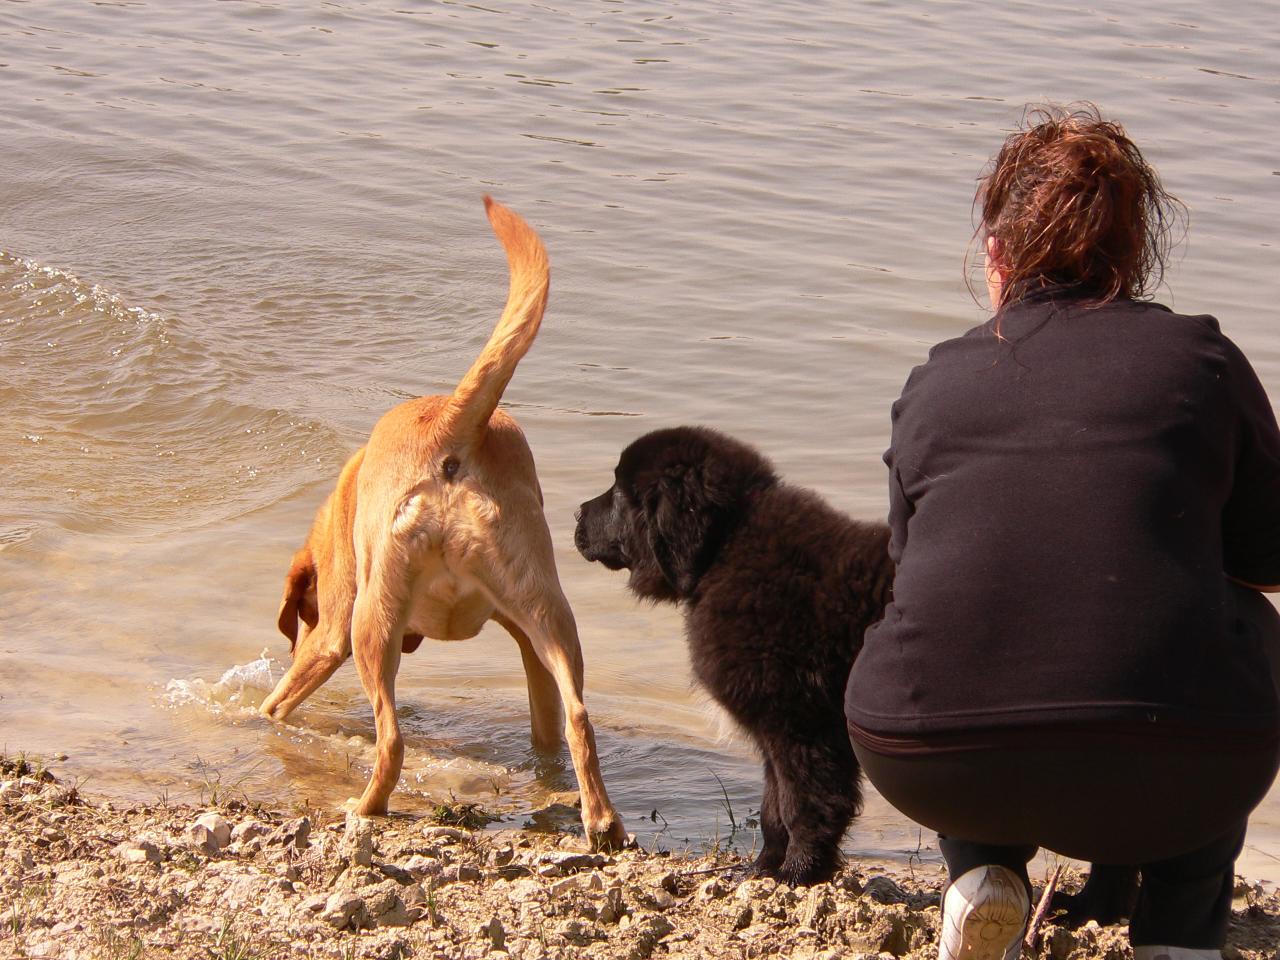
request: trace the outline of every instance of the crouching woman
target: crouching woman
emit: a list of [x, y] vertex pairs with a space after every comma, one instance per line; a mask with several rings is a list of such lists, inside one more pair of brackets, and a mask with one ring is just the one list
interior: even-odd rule
[[1249, 363], [1211, 316], [1183, 316], [1145, 298], [1160, 278], [1178, 205], [1121, 127], [1089, 109], [1039, 111], [1003, 144], [977, 194], [993, 319], [963, 336], [937, 345], [911, 374], [894, 408], [889, 452], [891, 555], [897, 566], [893, 602], [867, 639], [850, 677], [845, 708], [857, 756], [880, 793], [907, 816], [938, 832], [951, 879], [943, 902], [942, 960], [1010, 960], [1017, 956], [1029, 909], [1027, 863], [1039, 847], [1094, 863], [1141, 865], [1141, 889], [1129, 929], [1136, 960], [1220, 958], [1230, 914], [1234, 864], [1251, 810], [1265, 797], [1280, 764], [1276, 687], [1265, 649], [1280, 636], [1275, 610], [1259, 590], [1280, 589], [1280, 436], [1268, 397]]

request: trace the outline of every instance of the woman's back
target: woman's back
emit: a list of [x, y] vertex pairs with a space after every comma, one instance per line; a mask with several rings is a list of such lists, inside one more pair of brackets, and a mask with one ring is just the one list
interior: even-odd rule
[[[878, 733], [904, 734], [1065, 723], [1168, 724], [1180, 736], [1189, 725], [1274, 729], [1275, 695], [1254, 638], [1237, 634], [1224, 574], [1275, 576], [1274, 535], [1266, 526], [1267, 515], [1280, 516], [1280, 504], [1231, 502], [1234, 487], [1248, 490], [1248, 475], [1275, 476], [1280, 450], [1259, 449], [1254, 424], [1272, 420], [1269, 405], [1247, 362], [1208, 317], [1183, 317], [1155, 304], [1123, 299], [1099, 306], [1042, 296], [1011, 305], [994, 321], [934, 348], [927, 363], [914, 370], [894, 411], [893, 443], [889, 454], [894, 559], [898, 562], [893, 603], [854, 667], [858, 696], [849, 700], [849, 718], [858, 726]], [[1224, 522], [1234, 512], [1243, 519], [1224, 540]]]

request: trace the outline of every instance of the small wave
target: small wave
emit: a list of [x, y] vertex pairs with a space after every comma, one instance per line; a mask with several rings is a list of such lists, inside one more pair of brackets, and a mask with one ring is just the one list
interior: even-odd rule
[[203, 706], [216, 715], [231, 712], [241, 716], [255, 713], [282, 673], [282, 667], [264, 651], [260, 658], [243, 665], [235, 665], [227, 669], [216, 682], [210, 683], [201, 678], [172, 679], [167, 683], [162, 701], [170, 707], [193, 705]]
[[[0, 251], [0, 352], [6, 357], [6, 377], [0, 391], [9, 429], [0, 431], [0, 461], [11, 465], [9, 491], [21, 491], [22, 502], [12, 512], [24, 519], [47, 520], [74, 531], [141, 531], [202, 524], [239, 515], [284, 498], [318, 475], [333, 475], [345, 446], [326, 425], [265, 404], [260, 385], [238, 368], [234, 357], [162, 313], [125, 301], [120, 295], [67, 271]], [[0, 518], [9, 513], [0, 494]]]
[[6, 524], [0, 526], [0, 550], [25, 542], [31, 539], [36, 529], [35, 524]]

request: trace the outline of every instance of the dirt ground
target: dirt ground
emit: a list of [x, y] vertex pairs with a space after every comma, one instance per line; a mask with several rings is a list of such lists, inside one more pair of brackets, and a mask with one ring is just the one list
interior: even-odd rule
[[[851, 862], [830, 884], [795, 889], [766, 880], [743, 880], [742, 861], [733, 855], [677, 856], [634, 848], [606, 855], [587, 852], [580, 836], [442, 825], [425, 818], [343, 818], [313, 810], [275, 811], [235, 800], [204, 808], [173, 804], [118, 807], [88, 799], [32, 762], [0, 758], [0, 958], [270, 960], [277, 958], [477, 958], [529, 960], [548, 958], [847, 958], [929, 960], [935, 957], [941, 875], [882, 864]], [[1280, 893], [1239, 880], [1227, 960], [1280, 960]], [[1024, 956], [1044, 960], [1122, 960], [1131, 955], [1123, 926], [1066, 928], [1048, 917]]]

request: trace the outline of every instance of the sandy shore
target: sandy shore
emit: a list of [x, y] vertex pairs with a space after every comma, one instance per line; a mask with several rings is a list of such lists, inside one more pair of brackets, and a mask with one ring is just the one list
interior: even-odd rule
[[[347, 819], [314, 810], [273, 810], [235, 800], [201, 808], [171, 803], [123, 808], [87, 798], [31, 761], [0, 758], [0, 957], [219, 960], [270, 960], [274, 958], [570, 958], [726, 957], [857, 958], [928, 960], [935, 956], [941, 876], [934, 869], [912, 871], [886, 864], [852, 863], [830, 884], [794, 889], [765, 880], [741, 880], [741, 859], [729, 854], [682, 856], [631, 849], [607, 855], [586, 852], [579, 836], [442, 825], [423, 818]], [[1228, 960], [1280, 960], [1280, 896], [1240, 880]], [[1129, 953], [1124, 926], [1065, 928], [1049, 917], [1026, 955], [1045, 960], [1123, 960]]]

